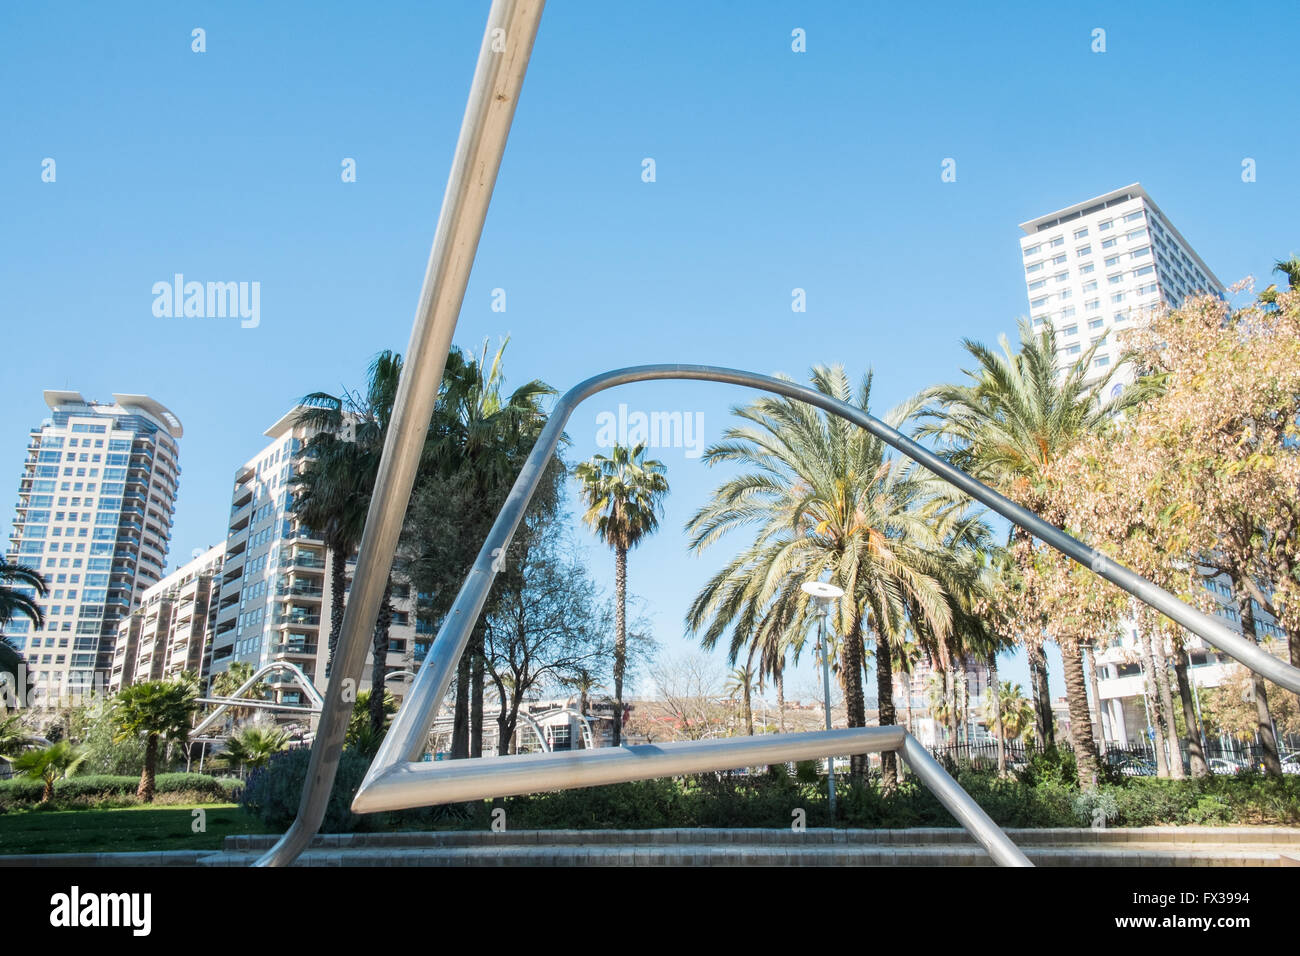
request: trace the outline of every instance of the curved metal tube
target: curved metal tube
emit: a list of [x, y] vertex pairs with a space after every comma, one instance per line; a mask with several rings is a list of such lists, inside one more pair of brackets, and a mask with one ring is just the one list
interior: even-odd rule
[[307, 694], [311, 702], [311, 706], [306, 708], [285, 708], [315, 713], [320, 712], [324, 705], [324, 700], [308, 676], [296, 665], [287, 661], [275, 661], [267, 664], [259, 669], [243, 684], [225, 699], [233, 702], [223, 703], [196, 725], [191, 731], [191, 736], [196, 736], [216, 722], [217, 718], [232, 706], [240, 706], [234, 700], [251, 688], [266, 674], [279, 670], [288, 671], [295, 681]]

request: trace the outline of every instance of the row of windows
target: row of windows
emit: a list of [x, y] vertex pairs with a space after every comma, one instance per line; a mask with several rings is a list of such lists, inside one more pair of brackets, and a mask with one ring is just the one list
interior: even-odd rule
[[[1063, 234], [1025, 248], [1023, 254], [1025, 258], [1035, 255], [1041, 251], [1045, 245], [1049, 250], [1063, 246], [1066, 241]], [[1139, 209], [1123, 217], [1120, 221], [1125, 224], [1144, 221], [1144, 212]], [[1078, 240], [1088, 237], [1090, 231], [1086, 226], [1072, 231], [1073, 239]], [[1112, 219], [1098, 223], [1098, 232], [1110, 231], [1115, 225], [1117, 220]]]

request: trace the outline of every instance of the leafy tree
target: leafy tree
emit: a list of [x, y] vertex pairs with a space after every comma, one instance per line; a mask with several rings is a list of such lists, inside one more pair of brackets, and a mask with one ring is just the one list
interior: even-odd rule
[[627, 553], [657, 529], [662, 509], [662, 500], [669, 490], [663, 463], [645, 457], [646, 445], [641, 443], [630, 449], [616, 444], [608, 456], [599, 454], [577, 466], [574, 472], [587, 508], [583, 518], [600, 540], [615, 552], [615, 615], [614, 681], [615, 715], [613, 745], [620, 746], [622, 733], [623, 689], [627, 655]]
[[752, 704], [752, 694], [757, 677], [757, 673], [751, 654], [751, 658], [745, 665], [734, 668], [728, 676], [724, 689], [729, 695], [741, 697], [742, 709], [741, 716], [746, 728], [746, 735], [754, 736], [754, 728]]
[[152, 802], [155, 790], [159, 740], [165, 737], [169, 743], [184, 744], [188, 738], [198, 690], [192, 681], [171, 681], [148, 681], [135, 684], [122, 690], [114, 702], [119, 739], [144, 737], [146, 745], [142, 772], [137, 795], [144, 803]]
[[41, 802], [46, 803], [53, 799], [55, 783], [59, 780], [72, 776], [85, 758], [84, 751], [65, 740], [43, 748], [27, 750], [12, 761], [14, 770], [21, 775], [32, 779], [44, 781], [44, 790]]

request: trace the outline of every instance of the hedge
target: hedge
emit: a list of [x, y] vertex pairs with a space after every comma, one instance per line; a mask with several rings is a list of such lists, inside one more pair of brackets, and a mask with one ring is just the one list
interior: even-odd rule
[[[71, 776], [57, 781], [54, 788], [54, 801], [134, 797], [139, 785], [139, 776], [94, 775]], [[223, 802], [233, 798], [234, 790], [228, 781], [223, 781], [208, 775], [193, 773], [164, 773], [156, 775], [156, 793], [193, 793], [201, 800]], [[0, 808], [39, 803], [44, 792], [44, 784], [40, 781], [23, 778], [0, 779]]]

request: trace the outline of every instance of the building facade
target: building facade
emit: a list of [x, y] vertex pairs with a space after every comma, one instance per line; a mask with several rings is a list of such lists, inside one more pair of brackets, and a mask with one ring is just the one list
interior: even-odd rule
[[1180, 306], [1187, 296], [1201, 292], [1227, 298], [1219, 280], [1139, 184], [1134, 184], [1022, 223], [1020, 244], [1032, 326], [1039, 331], [1049, 321], [1056, 330], [1059, 361], [1066, 368], [1096, 345], [1089, 374], [1092, 381], [1114, 370], [1116, 387], [1133, 379], [1130, 369], [1118, 368], [1120, 350], [1115, 333], [1136, 327], [1155, 308]]
[[178, 442], [183, 432], [179, 419], [162, 404], [145, 395], [114, 394], [112, 404], [89, 401], [78, 392], [49, 390], [43, 394], [52, 415], [30, 432], [27, 456], [19, 482], [17, 510], [6, 558], [38, 569], [47, 579], [50, 591], [41, 603], [47, 622], [39, 632], [26, 620], [11, 621], [6, 634], [26, 657], [30, 679], [37, 690], [57, 696], [105, 686], [113, 664], [119, 624], [140, 605], [144, 592], [164, 577], [180, 472]]
[[[305, 526], [293, 513], [292, 480], [299, 469], [310, 466], [307, 445], [312, 433], [298, 421], [301, 409], [294, 407], [263, 433], [270, 443], [236, 470], [208, 673], [204, 677], [226, 670], [236, 661], [247, 662], [256, 670], [273, 662], [295, 664], [324, 696], [331, 606], [329, 564], [331, 557], [316, 531]], [[395, 673], [408, 669], [414, 642], [414, 602], [407, 586], [395, 582], [388, 666]], [[308, 701], [287, 670], [267, 677], [275, 701], [300, 706]], [[399, 696], [404, 685], [398, 673], [388, 689]], [[368, 660], [358, 692], [369, 688], [370, 664]], [[347, 566], [349, 588], [353, 562]]]
[[172, 680], [187, 671], [198, 676], [204, 673], [217, 611], [217, 599], [225, 548], [223, 544], [203, 552], [143, 592], [139, 607], [119, 623], [113, 663], [109, 679], [109, 692], [114, 693], [131, 684], [148, 680]]

